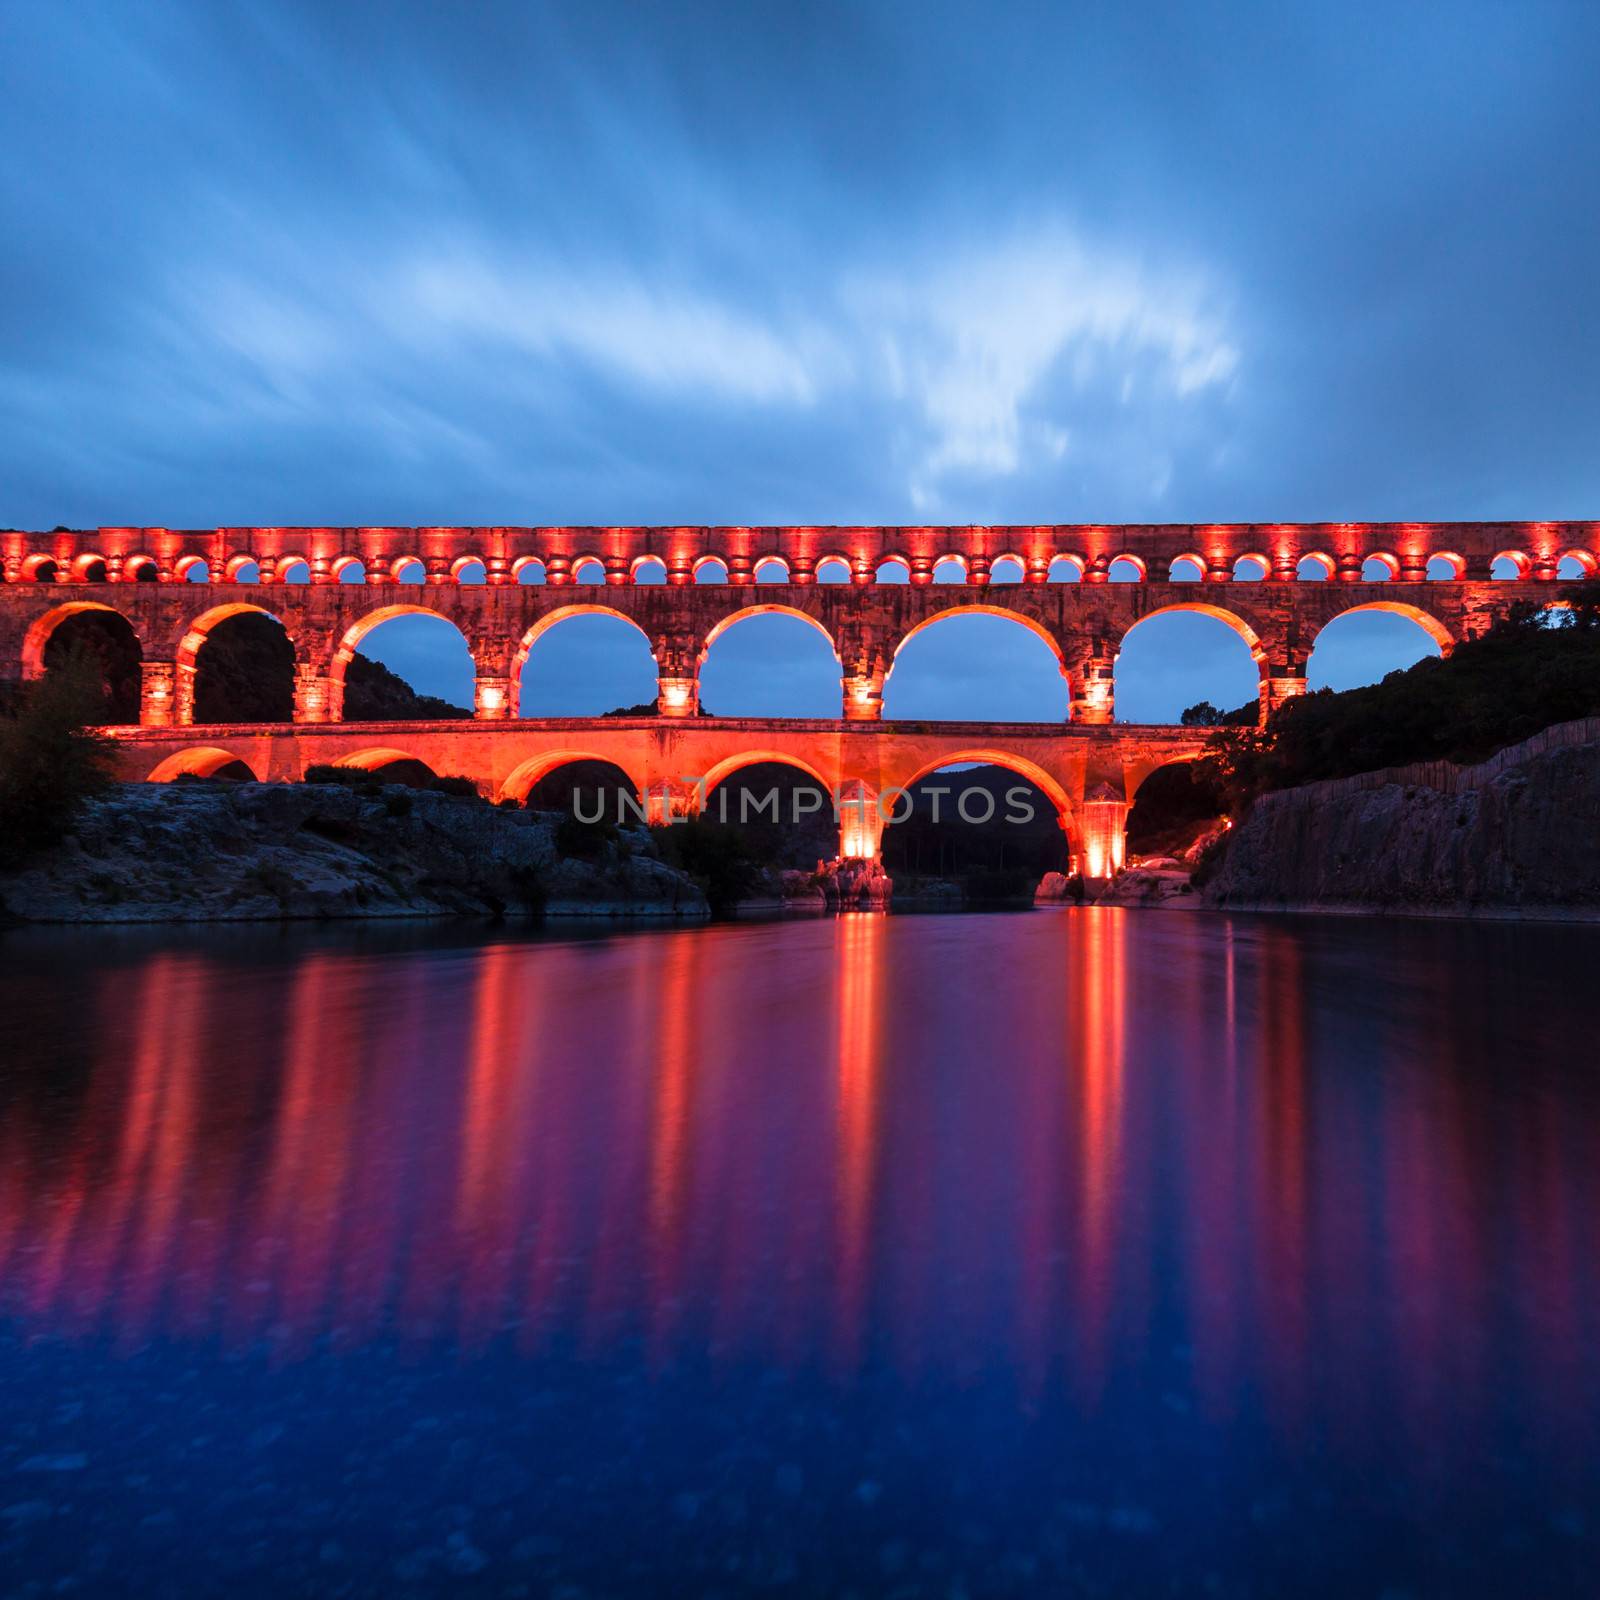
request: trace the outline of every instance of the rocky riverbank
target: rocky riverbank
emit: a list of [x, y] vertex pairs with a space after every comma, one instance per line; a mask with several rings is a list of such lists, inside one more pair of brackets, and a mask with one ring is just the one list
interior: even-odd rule
[[1219, 908], [1600, 920], [1600, 718], [1549, 729], [1473, 768], [1432, 763], [1287, 789], [1261, 797], [1232, 832], [1202, 891], [1205, 904]]
[[592, 845], [592, 860], [560, 853], [555, 816], [492, 807], [475, 798], [396, 787], [182, 782], [168, 785], [123, 785], [83, 805], [67, 838], [0, 878], [0, 915], [13, 920], [74, 923], [244, 921], [386, 917], [530, 915], [641, 918], [704, 918], [706, 898], [692, 879], [656, 858], [648, 834], [638, 829]]

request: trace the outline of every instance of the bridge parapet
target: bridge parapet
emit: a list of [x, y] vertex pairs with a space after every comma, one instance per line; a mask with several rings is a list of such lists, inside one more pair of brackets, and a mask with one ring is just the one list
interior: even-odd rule
[[1505, 556], [1530, 580], [1554, 581], [1560, 561], [1569, 556], [1587, 576], [1600, 570], [1600, 522], [1541, 522], [1110, 524], [964, 526], [384, 527], [229, 527], [195, 530], [142, 527], [0, 532], [0, 574], [6, 584], [31, 581], [177, 582], [199, 563], [214, 581], [257, 580], [271, 587], [302, 575], [313, 586], [337, 585], [357, 566], [364, 581], [382, 588], [411, 572], [432, 588], [467, 580], [495, 587], [513, 586], [536, 567], [552, 587], [576, 585], [587, 570], [607, 587], [626, 587], [648, 576], [669, 586], [691, 586], [715, 562], [734, 588], [761, 583], [763, 564], [781, 564], [790, 583], [809, 588], [832, 562], [847, 581], [866, 587], [886, 562], [900, 568], [913, 588], [937, 582], [941, 566], [958, 568], [968, 583], [981, 588], [994, 581], [997, 565], [1024, 584], [1045, 585], [1055, 564], [1069, 564], [1090, 586], [1113, 581], [1117, 562], [1126, 560], [1149, 582], [1170, 581], [1174, 564], [1200, 583], [1230, 582], [1240, 561], [1258, 562], [1265, 581], [1289, 581], [1309, 558], [1337, 580], [1359, 582], [1366, 562], [1377, 561], [1403, 582], [1423, 581], [1431, 560], [1443, 559], [1462, 577], [1485, 580], [1496, 557]]

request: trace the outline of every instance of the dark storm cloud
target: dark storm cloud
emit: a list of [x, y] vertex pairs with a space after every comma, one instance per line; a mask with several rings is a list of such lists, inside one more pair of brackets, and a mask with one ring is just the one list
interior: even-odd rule
[[9, 4], [1, 13], [0, 521], [18, 525], [217, 522], [1173, 520], [1593, 515], [1597, 484], [1598, 18], [1589, 5], [1076, 8], [916, 5], [335, 7]]

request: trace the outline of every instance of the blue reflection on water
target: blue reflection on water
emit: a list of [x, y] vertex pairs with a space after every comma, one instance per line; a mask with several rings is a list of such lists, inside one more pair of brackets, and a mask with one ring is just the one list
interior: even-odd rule
[[348, 936], [13, 934], [0, 949], [0, 1486], [0, 1570], [13, 1586], [72, 1577], [93, 1593], [306, 1592], [675, 1593], [1580, 1595], [1593, 1555], [1600, 1118], [1583, 1018], [1600, 937], [1592, 930], [1085, 912], [987, 917], [879, 918], [549, 940], [369, 931]]

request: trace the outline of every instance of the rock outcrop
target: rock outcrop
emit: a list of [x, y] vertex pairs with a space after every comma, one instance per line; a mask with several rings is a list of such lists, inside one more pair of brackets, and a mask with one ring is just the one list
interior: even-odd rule
[[1294, 909], [1600, 919], [1600, 728], [1592, 722], [1550, 729], [1474, 768], [1454, 768], [1438, 763], [1310, 785], [1263, 796], [1231, 833], [1202, 891], [1206, 904], [1229, 909]]
[[0, 878], [0, 911], [14, 919], [60, 922], [149, 922], [520, 914], [670, 918], [706, 916], [705, 897], [691, 879], [655, 858], [646, 832], [624, 832], [589, 861], [562, 856], [555, 847], [557, 817], [492, 807], [476, 799], [396, 787], [182, 782], [168, 785], [123, 785], [84, 806], [61, 844]]
[[825, 865], [819, 875], [819, 882], [828, 910], [882, 910], [888, 907], [893, 891], [892, 880], [879, 862], [859, 859], [840, 859]]

